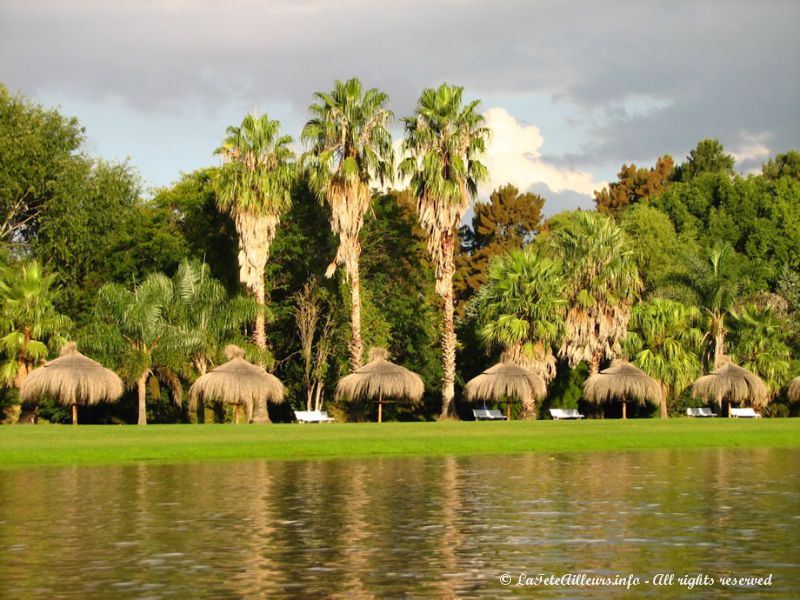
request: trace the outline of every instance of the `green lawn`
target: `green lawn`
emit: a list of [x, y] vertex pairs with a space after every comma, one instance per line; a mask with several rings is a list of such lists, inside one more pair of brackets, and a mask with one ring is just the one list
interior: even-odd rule
[[351, 424], [265, 425], [149, 425], [145, 427], [129, 426], [0, 426], [0, 470], [47, 466], [121, 464], [143, 462], [179, 462], [248, 459], [311, 459], [347, 457], [491, 454], [535, 452], [571, 452], [673, 448], [752, 447], [800, 447], [800, 419], [770, 419], [748, 420], [653, 419], [649, 420], [592, 420], [579, 422], [547, 421]]

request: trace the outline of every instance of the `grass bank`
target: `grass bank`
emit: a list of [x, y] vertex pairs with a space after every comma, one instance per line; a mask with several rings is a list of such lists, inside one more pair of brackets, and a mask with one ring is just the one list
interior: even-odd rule
[[186, 462], [255, 459], [293, 460], [344, 457], [497, 454], [540, 452], [545, 453], [683, 448], [692, 449], [723, 447], [800, 447], [800, 419], [729, 420], [655, 419], [651, 420], [593, 420], [578, 422], [549, 421], [413, 423], [298, 425], [150, 425], [145, 427], [129, 426], [0, 426], [0, 469], [15, 469], [32, 467], [125, 464], [144, 462]]

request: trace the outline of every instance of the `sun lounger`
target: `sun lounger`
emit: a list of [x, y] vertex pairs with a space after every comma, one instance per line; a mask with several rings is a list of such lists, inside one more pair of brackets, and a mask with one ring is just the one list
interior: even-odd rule
[[302, 411], [294, 410], [296, 420], [300, 423], [314, 423], [333, 422], [334, 418], [328, 416], [326, 411]]
[[687, 415], [690, 417], [708, 418], [713, 417], [717, 417], [718, 415], [712, 412], [710, 408], [705, 407], [695, 408], [687, 408]]
[[730, 416], [734, 418], [759, 418], [762, 416], [760, 414], [755, 412], [753, 408], [730, 408]]
[[584, 415], [580, 414], [577, 409], [568, 409], [552, 408], [548, 410], [554, 420], [574, 420], [583, 419]]
[[506, 420], [506, 416], [503, 415], [500, 410], [494, 409], [473, 409], [473, 414], [476, 421], [489, 420]]

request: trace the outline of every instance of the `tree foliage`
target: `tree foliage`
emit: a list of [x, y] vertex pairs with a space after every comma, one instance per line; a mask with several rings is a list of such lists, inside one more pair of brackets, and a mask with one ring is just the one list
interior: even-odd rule
[[653, 168], [639, 168], [634, 164], [629, 165], [623, 164], [618, 175], [618, 181], [610, 183], [607, 187], [594, 193], [598, 212], [617, 216], [629, 207], [646, 198], [655, 196], [667, 189], [675, 178], [675, 168], [672, 156], [666, 155], [659, 158]]
[[563, 265], [567, 279], [566, 296], [568, 308], [566, 319], [566, 334], [559, 353], [572, 367], [584, 360], [589, 365], [590, 373], [598, 372], [601, 360], [616, 358], [621, 352], [620, 342], [625, 335], [632, 305], [641, 291], [642, 285], [634, 259], [623, 232], [610, 218], [596, 213], [575, 211], [550, 220], [547, 233], [539, 238], [543, 250]]
[[525, 243], [530, 242], [541, 227], [541, 213], [545, 200], [540, 196], [530, 192], [522, 193], [510, 183], [491, 192], [488, 202], [475, 203], [473, 207], [473, 216], [470, 225], [461, 226], [460, 231], [461, 243], [457, 251], [455, 261], [454, 288], [457, 305], [461, 314], [470, 297], [486, 282], [490, 263], [493, 257], [504, 255], [514, 250], [522, 248]]
[[3, 361], [0, 367], [0, 383], [19, 388], [28, 373], [57, 351], [65, 343], [72, 324], [68, 317], [58, 312], [53, 303], [57, 294], [54, 283], [55, 278], [52, 274], [46, 275], [36, 260], [28, 263], [8, 266], [0, 270], [0, 337], [0, 349], [3, 353]]
[[489, 282], [481, 290], [476, 299], [480, 336], [488, 345], [499, 344], [513, 361], [532, 370], [548, 382], [556, 376], [556, 362], [553, 349], [561, 343], [565, 328], [564, 317], [566, 310], [565, 290], [566, 282], [559, 264], [548, 258], [539, 256], [531, 246], [521, 250], [517, 250], [493, 260], [489, 272]]

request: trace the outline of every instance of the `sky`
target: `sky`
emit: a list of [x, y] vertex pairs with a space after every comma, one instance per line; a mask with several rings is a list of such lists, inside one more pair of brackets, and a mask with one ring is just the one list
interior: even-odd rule
[[[412, 114], [421, 90], [446, 82], [463, 86], [467, 99], [478, 99], [493, 134], [485, 159], [491, 177], [480, 189], [479, 200], [506, 182], [543, 195], [547, 214], [577, 207], [592, 208], [593, 191], [614, 180], [622, 163], [651, 167], [659, 156], [669, 153], [680, 163], [702, 138], [717, 138], [736, 159], [740, 173], [756, 172], [770, 156], [800, 147], [800, 76], [800, 2], [793, 0], [736, 1], [530, 0], [407, 0], [391, 2], [360, 0], [0, 0], [0, 83], [44, 105], [77, 117], [86, 129], [86, 152], [109, 160], [128, 161], [140, 173], [146, 189], [168, 185], [196, 168], [218, 164], [213, 154], [229, 125], [238, 124], [247, 112], [258, 111], [281, 121], [284, 131], [297, 139], [314, 92], [331, 90], [334, 80], [358, 76], [366, 87], [377, 87], [389, 94], [392, 111], [399, 117]], [[395, 123], [393, 134], [400, 139], [403, 127]]]

